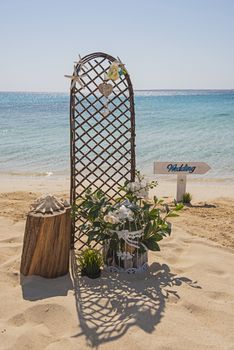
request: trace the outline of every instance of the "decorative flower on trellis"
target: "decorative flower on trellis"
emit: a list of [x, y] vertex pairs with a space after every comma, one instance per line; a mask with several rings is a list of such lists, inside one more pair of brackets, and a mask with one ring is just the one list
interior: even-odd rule
[[109, 96], [113, 91], [113, 86], [109, 83], [107, 83], [107, 80], [111, 80], [114, 81], [120, 78], [120, 76], [124, 74], [124, 75], [127, 74], [127, 69], [126, 71], [125, 64], [118, 58], [118, 60], [113, 61], [109, 68], [110, 69], [106, 72], [108, 73], [104, 72], [103, 83], [99, 84], [98, 88], [102, 95], [106, 97], [106, 101], [104, 103], [104, 108], [103, 115], [106, 116], [110, 113], [109, 104]]
[[107, 75], [108, 79], [115, 81], [115, 80], [119, 79], [119, 67], [117, 62], [115, 60], [111, 65], [108, 71]]
[[118, 59], [117, 63], [118, 62], [119, 69], [119, 73], [120, 77], [122, 75], [126, 75], [128, 73], [124, 63], [121, 61], [119, 57], [117, 57]]
[[121, 75], [126, 75], [127, 73], [127, 69], [126, 71], [125, 65], [120, 59], [118, 56], [118, 60], [116, 60], [111, 64], [107, 74], [107, 78], [114, 81], [120, 78]]

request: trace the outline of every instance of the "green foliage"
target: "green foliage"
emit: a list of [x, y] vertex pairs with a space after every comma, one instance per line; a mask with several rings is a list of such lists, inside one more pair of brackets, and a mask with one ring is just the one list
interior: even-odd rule
[[140, 252], [147, 250], [160, 251], [158, 243], [165, 237], [171, 234], [171, 225], [167, 220], [168, 218], [178, 216], [178, 211], [183, 208], [183, 203], [175, 204], [173, 211], [163, 201], [155, 196], [151, 202], [143, 197], [144, 192], [157, 186], [156, 181], [148, 183], [144, 181], [144, 177], [138, 172], [136, 174], [137, 181], [133, 183], [126, 182], [120, 189], [123, 193], [122, 197], [118, 198], [114, 201], [110, 201], [101, 190], [94, 192], [89, 188], [84, 197], [73, 209], [74, 215], [82, 216], [87, 222], [80, 227], [88, 235], [88, 245], [93, 241], [102, 243], [109, 242], [110, 246], [114, 249], [124, 245], [124, 240], [118, 237], [118, 232], [123, 230], [131, 232], [142, 230], [143, 233], [137, 244], [140, 246]]
[[182, 203], [186, 204], [190, 204], [192, 199], [192, 195], [191, 194], [187, 192], [187, 193], [184, 194], [182, 199]]
[[103, 261], [102, 256], [99, 251], [95, 249], [87, 248], [79, 253], [77, 260], [78, 260], [79, 267], [81, 271], [82, 275], [85, 275], [91, 278], [95, 278], [100, 276], [100, 269], [103, 264]]

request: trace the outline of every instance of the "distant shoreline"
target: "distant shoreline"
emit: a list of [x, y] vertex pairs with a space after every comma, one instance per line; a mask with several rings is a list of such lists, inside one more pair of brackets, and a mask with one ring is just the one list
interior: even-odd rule
[[[52, 176], [9, 176], [0, 174], [0, 193], [17, 192], [23, 192], [21, 191], [36, 193], [49, 193], [60, 194], [69, 196], [70, 188], [70, 175], [62, 176], [50, 175]], [[206, 179], [191, 177], [188, 176], [187, 185], [187, 191], [191, 193], [195, 201], [200, 201], [213, 200], [219, 198], [229, 198], [234, 199], [234, 179], [230, 180], [220, 179]], [[159, 197], [169, 198], [173, 199], [176, 195], [176, 176], [175, 178], [164, 176], [157, 176], [155, 175], [151, 177], [159, 183], [156, 189], [150, 194], [152, 197], [153, 193]]]
[[[234, 90], [234, 88], [209, 88], [183, 88], [185, 89], [178, 88], [180, 89], [172, 88], [161, 88], [163, 89], [157, 88], [153, 88], [151, 89], [134, 89], [134, 92], [149, 91], [210, 91], [214, 92], [217, 91], [229, 92], [227, 91], [233, 92]], [[69, 89], [66, 91], [40, 91], [20, 90], [0, 90], [0, 93], [32, 93], [39, 94], [43, 93], [47, 94], [51, 93], [62, 94], [69, 94]]]

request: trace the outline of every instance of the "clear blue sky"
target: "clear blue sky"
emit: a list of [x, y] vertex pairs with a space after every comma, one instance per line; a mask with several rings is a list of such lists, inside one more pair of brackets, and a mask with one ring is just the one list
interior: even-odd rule
[[229, 89], [234, 88], [234, 0], [82, 0], [0, 0], [0, 91], [69, 91], [69, 81], [62, 76], [72, 72], [73, 61], [79, 53], [83, 55], [97, 51], [103, 51], [115, 56], [119, 56], [126, 65], [130, 73], [135, 89], [153, 89], [214, 88]]

